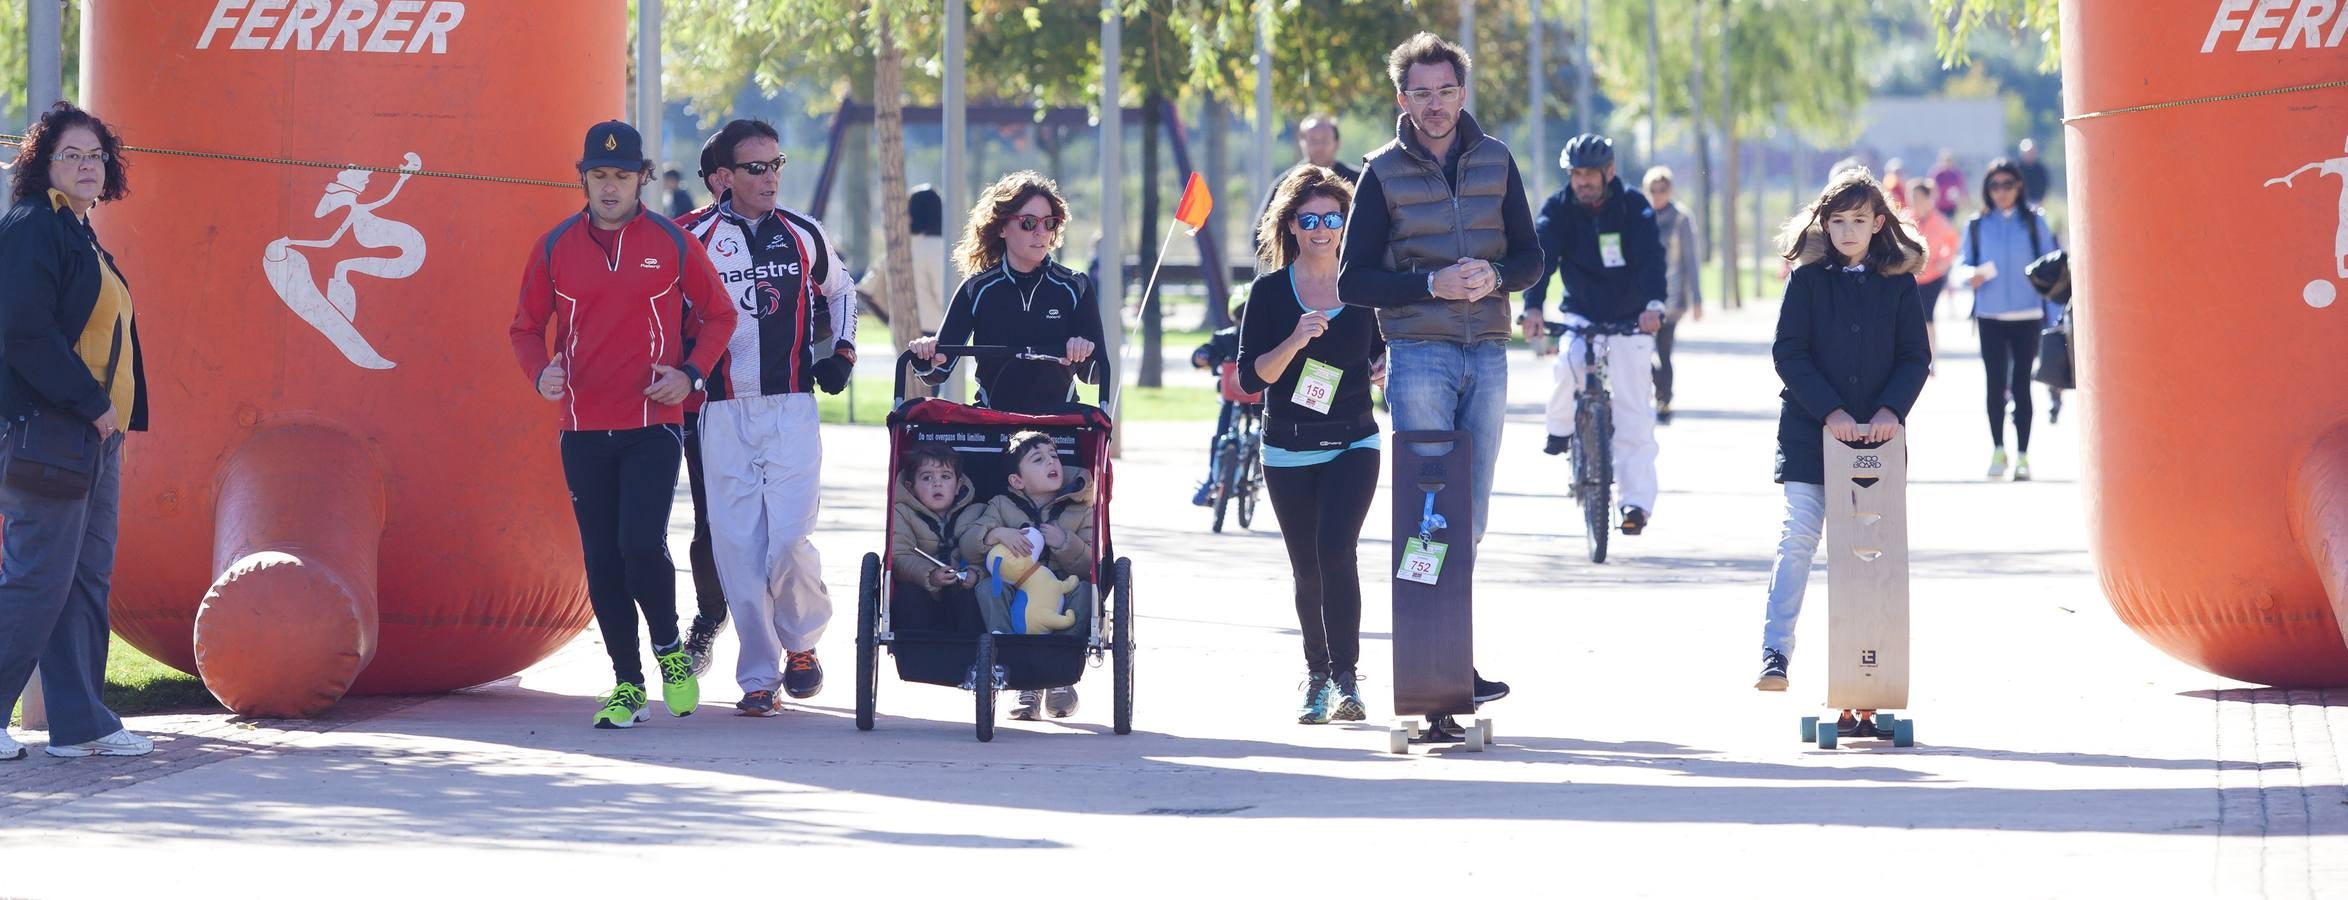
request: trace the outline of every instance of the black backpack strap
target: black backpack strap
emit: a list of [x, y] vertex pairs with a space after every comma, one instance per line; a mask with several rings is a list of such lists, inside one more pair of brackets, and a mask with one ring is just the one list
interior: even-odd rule
[[2039, 220], [2035, 210], [2026, 209], [2022, 213], [2027, 222], [2032, 258], [2034, 260], [2043, 255], [2040, 236]]
[[1967, 266], [1976, 267], [1980, 266], [1982, 249], [1980, 244], [1981, 216], [1977, 215], [1968, 221], [1968, 247], [1970, 251]]

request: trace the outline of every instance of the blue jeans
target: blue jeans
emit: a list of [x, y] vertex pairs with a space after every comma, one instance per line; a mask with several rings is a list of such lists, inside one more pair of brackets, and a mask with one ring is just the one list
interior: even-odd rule
[[1506, 409], [1507, 362], [1505, 341], [1495, 340], [1470, 344], [1417, 340], [1390, 340], [1388, 398], [1396, 431], [1468, 431], [1474, 454], [1471, 482], [1475, 537], [1479, 542], [1485, 531]]
[[59, 499], [30, 495], [0, 484], [0, 514], [7, 522], [0, 544], [0, 695], [10, 707], [23, 690], [37, 659], [40, 666], [51, 746], [77, 745], [105, 737], [123, 728], [120, 719], [103, 703], [102, 692], [109, 642], [108, 597], [116, 553], [122, 436], [119, 432], [104, 444], [90, 492], [83, 498]]
[[1763, 647], [1792, 656], [1795, 627], [1803, 602], [1809, 575], [1822, 534], [1825, 496], [1822, 485], [1788, 482], [1783, 485], [1785, 496], [1785, 511], [1775, 564], [1769, 587]]

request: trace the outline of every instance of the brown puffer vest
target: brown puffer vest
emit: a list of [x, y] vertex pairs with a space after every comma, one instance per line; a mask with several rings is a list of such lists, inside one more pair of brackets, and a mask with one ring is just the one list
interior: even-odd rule
[[[1456, 193], [1445, 177], [1441, 162], [1427, 153], [1407, 116], [1398, 116], [1395, 139], [1365, 157], [1366, 166], [1377, 175], [1391, 219], [1384, 265], [1396, 272], [1433, 272], [1465, 258], [1499, 261], [1509, 253], [1503, 212], [1511, 158], [1505, 143], [1484, 133], [1472, 115], [1462, 110], [1457, 132], [1460, 143]], [[1508, 339], [1512, 324], [1504, 293], [1471, 302], [1430, 299], [1399, 307], [1378, 309], [1379, 320], [1387, 340], [1428, 340], [1464, 343]]]

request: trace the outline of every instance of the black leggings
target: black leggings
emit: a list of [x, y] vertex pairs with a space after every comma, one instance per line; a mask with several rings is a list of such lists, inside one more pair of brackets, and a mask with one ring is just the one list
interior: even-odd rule
[[680, 427], [667, 425], [614, 431], [570, 431], [561, 435], [561, 459], [581, 537], [591, 605], [618, 681], [645, 685], [637, 631], [637, 612], [640, 607], [656, 651], [679, 644], [673, 563], [665, 542], [683, 441]]
[[1291, 563], [1295, 587], [1295, 601], [1309, 673], [1323, 675], [1354, 674], [1360, 653], [1361, 590], [1356, 549], [1376, 489], [1381, 456], [1378, 449], [1350, 449], [1324, 464], [1300, 467], [1265, 467], [1265, 484]]
[[697, 599], [697, 619], [713, 628], [726, 621], [728, 609], [714, 558], [707, 508], [707, 500], [701, 455], [701, 436], [698, 412], [685, 412], [684, 417], [685, 438], [683, 447], [691, 494], [694, 529], [689, 548], [690, 569]]
[[2042, 320], [2012, 321], [1979, 319], [1981, 353], [1987, 373], [1986, 406], [1994, 446], [2001, 449], [2005, 446], [2005, 417], [2009, 391], [2018, 452], [2028, 453], [2032, 422], [2031, 377], [2043, 324]]

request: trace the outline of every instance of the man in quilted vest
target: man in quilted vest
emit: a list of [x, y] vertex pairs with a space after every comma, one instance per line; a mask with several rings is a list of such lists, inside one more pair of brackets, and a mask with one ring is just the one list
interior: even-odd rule
[[[1479, 540], [1485, 529], [1506, 404], [1506, 344], [1513, 324], [1507, 293], [1525, 290], [1541, 275], [1543, 256], [1520, 173], [1505, 143], [1484, 133], [1462, 104], [1471, 63], [1461, 48], [1422, 31], [1389, 53], [1388, 71], [1400, 110], [1394, 139], [1367, 156], [1346, 226], [1340, 263], [1339, 295], [1346, 303], [1374, 308], [1389, 348], [1388, 397], [1397, 431], [1467, 431], [1474, 454], [1472, 470], [1473, 532]], [[1508, 687], [1476, 677], [1475, 699], [1483, 703], [1506, 695]]]

